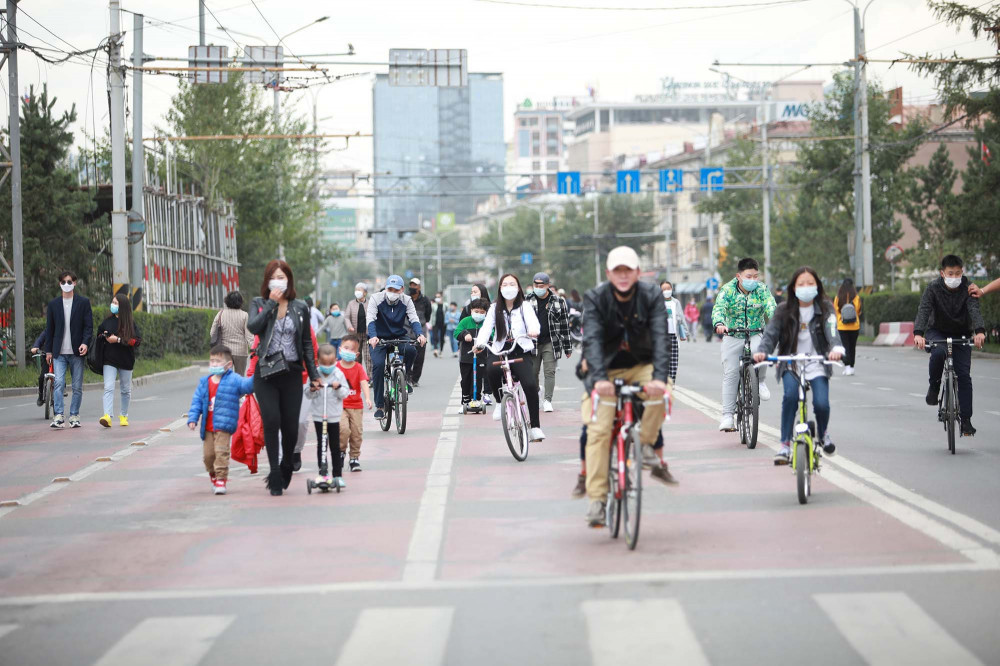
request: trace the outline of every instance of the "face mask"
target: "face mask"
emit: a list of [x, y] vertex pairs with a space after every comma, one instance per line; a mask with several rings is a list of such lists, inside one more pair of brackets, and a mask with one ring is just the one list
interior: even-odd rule
[[471, 316], [475, 322], [480, 323], [484, 321], [486, 316], [485, 313], [472, 313]]
[[340, 350], [339, 353], [340, 358], [346, 362], [354, 362], [358, 354], [355, 352], [344, 350]]
[[278, 290], [283, 293], [287, 290], [288, 282], [287, 280], [275, 279], [271, 279], [268, 284], [269, 290]]
[[443, 300], [439, 297], [436, 297], [435, 299], [435, 303], [440, 304], [442, 301]]
[[541, 298], [545, 296], [548, 292], [548, 290], [544, 288], [534, 287], [533, 291], [537, 298]]
[[795, 287], [795, 295], [798, 300], [803, 303], [810, 303], [818, 296], [818, 287], [814, 285], [808, 286], [799, 286]]
[[225, 373], [227, 369], [227, 366], [209, 366], [209, 373], [213, 375], [221, 375]]
[[386, 300], [391, 303], [397, 302], [400, 298], [401, 294], [397, 292], [386, 291]]
[[110, 307], [110, 312], [113, 314], [117, 314], [119, 311], [119, 305], [117, 304], [111, 304]]
[[331, 312], [331, 316], [336, 317], [342, 316], [341, 315], [341, 311], [337, 310]]
[[73, 291], [76, 285], [72, 284], [61, 284], [61, 289], [64, 293], [68, 293]]
[[503, 297], [508, 300], [512, 300], [516, 297], [519, 292], [518, 288], [515, 286], [503, 286], [500, 291]]
[[412, 288], [409, 288], [408, 292], [411, 297], [415, 296], [419, 293], [419, 289], [410, 287]]
[[330, 375], [333, 373], [335, 366], [333, 365], [321, 365], [317, 367], [323, 375]]
[[354, 295], [356, 299], [360, 300], [364, 297], [364, 292], [360, 291], [356, 291], [355, 290]]
[[961, 283], [962, 279], [961, 277], [945, 277], [944, 280], [945, 285], [950, 289], [955, 289], [959, 287]]
[[663, 298], [668, 299], [672, 298], [672, 290], [667, 289], [669, 290], [663, 290]]
[[755, 290], [759, 283], [758, 280], [752, 279], [741, 279], [741, 285], [743, 289], [749, 292]]

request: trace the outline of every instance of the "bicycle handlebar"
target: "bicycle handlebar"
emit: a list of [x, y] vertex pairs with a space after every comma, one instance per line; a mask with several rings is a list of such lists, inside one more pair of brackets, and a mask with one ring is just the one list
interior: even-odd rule
[[408, 344], [414, 344], [416, 340], [406, 339], [380, 339], [376, 346], [380, 347], [385, 346], [394, 346]]
[[727, 333], [746, 334], [751, 334], [763, 333], [764, 329], [733, 328], [727, 328]]
[[960, 337], [956, 338], [949, 338], [942, 340], [926, 341], [925, 348], [932, 348], [940, 346], [947, 346], [948, 342], [955, 346], [974, 346], [974, 344], [970, 338], [966, 337]]
[[769, 356], [763, 361], [759, 363], [755, 363], [753, 367], [758, 368], [765, 365], [770, 366], [780, 362], [820, 362], [826, 365], [835, 365], [844, 366], [843, 361], [835, 361], [829, 360], [823, 355], [815, 355], [798, 354], [794, 355], [773, 355]]

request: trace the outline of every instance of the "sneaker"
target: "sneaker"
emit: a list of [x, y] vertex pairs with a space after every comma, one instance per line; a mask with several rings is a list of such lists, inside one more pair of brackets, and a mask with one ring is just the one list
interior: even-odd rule
[[718, 428], [720, 431], [727, 432], [732, 432], [736, 430], [734, 422], [734, 418], [732, 414], [724, 414]]
[[351, 472], [361, 472], [362, 468], [358, 459], [352, 458], [349, 462], [349, 467]]
[[78, 428], [83, 427], [79, 415], [71, 415], [69, 419], [69, 423], [72, 428]]
[[213, 482], [215, 496], [216, 495], [225, 495], [227, 491], [226, 486], [226, 480], [222, 479], [218, 479]]
[[491, 396], [487, 395], [486, 395], [484, 396], [483, 397], [483, 401], [485, 405], [491, 405], [493, 404], [493, 400]]
[[121, 427], [125, 427], [129, 426], [128, 417], [124, 415], [120, 415], [119, 419], [119, 423]]
[[411, 383], [412, 388], [418, 388], [419, 386], [419, 381], [415, 380], [412, 380]]
[[456, 411], [457, 414], [462, 415], [466, 413], [468, 409], [469, 403], [463, 403], [461, 407], [459, 407]]
[[413, 391], [413, 387], [417, 385], [416, 382], [411, 383], [413, 384], [409, 383], [407, 385], [407, 393], [411, 395]]
[[293, 471], [296, 472], [300, 470], [302, 465], [301, 454], [300, 452], [294, 452], [293, 455]]
[[759, 394], [760, 400], [764, 401], [768, 401], [771, 396], [770, 392], [763, 380], [759, 384]]
[[604, 527], [606, 524], [606, 511], [605, 502], [601, 500], [592, 500], [590, 503], [587, 515], [587, 520], [589, 527], [594, 528]]
[[539, 442], [545, 439], [545, 436], [541, 428], [530, 428], [530, 441], [535, 442]]
[[856, 373], [853, 366], [846, 366], [843, 372], [843, 376], [852, 376]]
[[54, 418], [50, 425], [51, 428], [60, 428], [58, 429], [64, 428], [64, 418], [62, 414], [57, 414]]
[[970, 437], [975, 435], [976, 429], [972, 426], [970, 418], [962, 418], [961, 421], [961, 435], [965, 437]]
[[217, 478], [214, 472], [213, 472], [211, 473], [210, 474], [210, 482], [213, 488], [217, 479]]
[[501, 404], [497, 403], [495, 407], [491, 418], [495, 421], [501, 421]]
[[43, 398], [40, 395], [36, 400], [36, 406], [43, 406], [44, 402]]
[[586, 493], [586, 475], [582, 473], [578, 475], [578, 479], [576, 485], [573, 490], [571, 494], [572, 498], [582, 498]]
[[654, 469], [661, 466], [661, 460], [652, 445], [644, 444], [641, 446], [643, 465], [646, 468]]
[[778, 466], [789, 464], [791, 455], [790, 445], [787, 443], [783, 443], [781, 447], [774, 457], [774, 465]]
[[938, 405], [938, 398], [940, 390], [940, 382], [931, 382], [925, 399], [927, 405], [934, 406]]
[[551, 401], [547, 400], [544, 400], [543, 405], [543, 412], [549, 413], [554, 411]]
[[828, 431], [824, 435], [822, 443], [822, 449], [825, 455], [833, 455], [836, 450], [836, 446], [832, 440]]
[[377, 420], [383, 420], [385, 415], [384, 414], [384, 410], [381, 408], [377, 408], [374, 413], [374, 418]]
[[109, 428], [111, 427], [111, 418], [107, 413], [99, 419], [99, 423], [103, 426]]
[[662, 464], [653, 467], [651, 471], [651, 477], [667, 485], [677, 485], [679, 482], [672, 475], [669, 470], [667, 463], [663, 462]]
[[339, 489], [346, 489], [346, 483], [344, 478], [339, 476], [332, 479], [332, 485]]

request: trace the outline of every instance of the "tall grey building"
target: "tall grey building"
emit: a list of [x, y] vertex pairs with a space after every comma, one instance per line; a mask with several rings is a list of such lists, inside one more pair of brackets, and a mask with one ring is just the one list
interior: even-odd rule
[[[374, 145], [375, 228], [401, 231], [375, 235], [376, 247], [384, 250], [406, 230], [416, 231], [423, 221], [435, 221], [439, 214], [453, 214], [456, 222], [461, 223], [476, 212], [477, 204], [492, 195], [504, 192], [505, 148], [503, 126], [503, 81], [501, 73], [469, 73], [467, 86], [391, 86], [388, 75], [378, 74], [373, 88]], [[496, 173], [495, 177], [471, 177], [467, 175]]]

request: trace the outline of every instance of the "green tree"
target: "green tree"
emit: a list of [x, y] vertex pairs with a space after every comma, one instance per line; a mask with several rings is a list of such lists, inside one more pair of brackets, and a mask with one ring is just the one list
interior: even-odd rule
[[929, 269], [936, 268], [942, 255], [957, 250], [951, 237], [957, 196], [953, 191], [958, 174], [945, 147], [942, 143], [932, 156], [928, 166], [916, 166], [910, 170], [913, 178], [908, 185], [908, 198], [904, 201], [903, 210], [920, 235], [920, 243], [907, 255], [908, 262], [916, 268]]
[[[110, 285], [101, 283], [97, 271], [98, 259], [109, 251], [103, 242], [109, 237], [110, 225], [106, 217], [92, 219], [96, 209], [93, 193], [78, 188], [75, 173], [68, 167], [67, 156], [74, 137], [69, 128], [76, 119], [75, 106], [61, 113], [55, 112], [57, 98], [48, 96], [47, 86], [43, 86], [41, 93], [36, 96], [33, 86], [21, 101], [22, 204], [25, 294], [25, 311], [30, 315], [40, 315], [44, 304], [57, 294], [56, 284], [59, 271], [70, 270], [77, 274], [83, 284], [83, 291], [94, 299], [110, 294]], [[0, 217], [4, 238], [11, 238], [12, 231], [10, 187], [0, 187]], [[2, 249], [9, 257], [8, 247]], [[9, 150], [9, 136], [5, 142]]]

